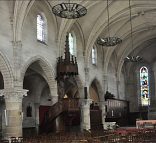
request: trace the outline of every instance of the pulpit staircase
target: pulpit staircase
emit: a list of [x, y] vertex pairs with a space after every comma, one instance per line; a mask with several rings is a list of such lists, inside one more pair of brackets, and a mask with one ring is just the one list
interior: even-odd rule
[[54, 121], [55, 123], [57, 119], [61, 117], [63, 119], [64, 114], [70, 114], [71, 116], [71, 112], [74, 112], [79, 111], [79, 102], [78, 104], [79, 100], [77, 99], [64, 99], [56, 103], [52, 106], [50, 108], [48, 112], [46, 113], [45, 114], [45, 118], [43, 122], [40, 126], [40, 133], [44, 133], [42, 132], [47, 133], [53, 131], [54, 125], [55, 127], [54, 123]]

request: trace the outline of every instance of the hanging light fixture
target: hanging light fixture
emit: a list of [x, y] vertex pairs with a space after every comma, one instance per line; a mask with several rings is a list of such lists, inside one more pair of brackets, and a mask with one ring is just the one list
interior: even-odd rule
[[109, 37], [102, 37], [104, 38], [98, 37], [97, 42], [98, 45], [107, 46], [114, 46], [121, 43], [122, 41], [120, 38], [116, 37], [111, 37], [110, 34], [110, 29], [109, 14], [109, 9], [108, 0], [107, 1], [107, 9], [108, 23], [107, 28], [108, 26], [108, 31]]
[[87, 9], [83, 6], [79, 4], [75, 3], [71, 3], [70, 4], [70, 0], [69, 1], [69, 2], [67, 2], [56, 5], [52, 8], [52, 12], [57, 16], [63, 18], [70, 19], [74, 19], [79, 18], [87, 14]]
[[[129, 6], [130, 14], [130, 18], [131, 32], [131, 44], [132, 52], [134, 50], [133, 47], [134, 46], [133, 39], [133, 29], [132, 22], [132, 18], [131, 5], [130, 0], [129, 1]], [[127, 56], [125, 59], [126, 62], [139, 62], [143, 60], [142, 57], [141, 57], [137, 55], [138, 56]]]

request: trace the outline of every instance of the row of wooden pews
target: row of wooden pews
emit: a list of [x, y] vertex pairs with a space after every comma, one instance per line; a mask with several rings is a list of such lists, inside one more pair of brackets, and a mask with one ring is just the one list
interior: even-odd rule
[[17, 138], [13, 137], [9, 139], [11, 140], [2, 140], [0, 143], [129, 143], [127, 142], [136, 143], [136, 142], [143, 143], [154, 143], [156, 142], [156, 138], [155, 133], [156, 135], [156, 130], [154, 129], [139, 129], [133, 128], [135, 129], [121, 129], [106, 131], [102, 130], [98, 130], [89, 132], [88, 131], [80, 132], [67, 132], [53, 133], [40, 135], [27, 138], [23, 138], [21, 137]]

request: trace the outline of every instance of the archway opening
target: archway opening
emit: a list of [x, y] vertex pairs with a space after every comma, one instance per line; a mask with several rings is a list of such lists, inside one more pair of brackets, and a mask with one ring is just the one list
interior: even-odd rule
[[37, 61], [33, 63], [27, 68], [27, 69], [25, 73], [23, 84], [24, 89], [29, 89], [28, 94], [27, 96], [23, 98], [23, 136], [31, 136], [35, 135], [39, 133], [39, 129], [42, 125], [45, 119], [46, 112], [48, 111], [52, 103], [52, 99], [51, 99], [49, 86], [46, 80], [46, 77], [44, 72], [38, 61]]
[[99, 85], [97, 80], [95, 79], [94, 79], [90, 86], [89, 91], [90, 95], [90, 99], [92, 99], [92, 104], [90, 106], [90, 116], [91, 128], [92, 130], [99, 129], [103, 129], [102, 124], [102, 113], [100, 109], [100, 104], [99, 91], [100, 85]]
[[98, 102], [99, 102], [99, 98], [98, 87], [95, 79], [91, 84], [90, 88], [89, 89], [90, 95], [90, 99], [92, 99], [95, 103]]

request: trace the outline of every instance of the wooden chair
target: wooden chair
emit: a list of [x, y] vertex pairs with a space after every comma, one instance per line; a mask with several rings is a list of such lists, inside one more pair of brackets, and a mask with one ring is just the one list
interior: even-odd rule
[[9, 143], [9, 140], [1, 140], [2, 143]]
[[11, 143], [18, 143], [18, 139], [17, 141], [16, 137], [10, 137], [11, 141]]
[[17, 141], [18, 139], [18, 143], [23, 143], [23, 137], [18, 137]]

